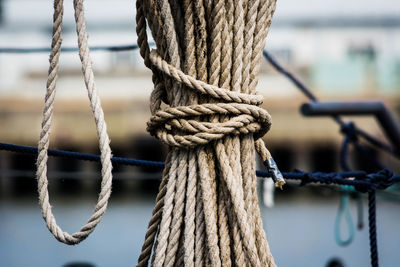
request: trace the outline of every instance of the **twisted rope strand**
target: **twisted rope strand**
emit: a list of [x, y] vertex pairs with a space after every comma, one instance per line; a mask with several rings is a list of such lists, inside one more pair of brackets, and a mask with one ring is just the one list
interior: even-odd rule
[[172, 206], [174, 195], [174, 191], [176, 183], [177, 165], [178, 163], [176, 159], [178, 155], [171, 150], [171, 167], [168, 174], [168, 180], [166, 193], [164, 197], [164, 204], [160, 226], [159, 233], [157, 237], [157, 246], [155, 249], [154, 258], [152, 261], [152, 266], [163, 266], [163, 264], [167, 247], [167, 243], [170, 229], [169, 228], [170, 222], [172, 219], [171, 215], [173, 208], [173, 204]]
[[205, 149], [198, 149], [198, 160], [199, 176], [201, 181], [203, 202], [204, 217], [205, 223], [206, 245], [206, 249], [207, 253], [210, 263], [205, 265], [217, 266], [221, 266], [221, 262], [219, 250], [218, 236], [217, 221], [218, 223], [216, 180], [216, 175], [214, 167], [214, 156], [210, 147], [206, 147]]
[[[272, 0], [260, 0], [257, 7], [257, 13], [254, 33], [253, 34], [253, 52], [251, 56], [250, 71], [250, 82], [248, 88], [248, 92], [251, 94], [255, 94], [258, 80], [256, 78], [259, 72], [261, 57], [262, 59], [261, 53], [265, 46], [265, 37], [267, 34], [275, 8], [276, 1]], [[254, 177], [252, 188], [252, 209], [254, 213], [255, 223], [254, 230], [258, 252], [262, 265], [275, 266], [274, 258], [272, 257], [263, 226], [263, 222], [261, 218], [260, 210], [258, 208], [258, 199], [256, 187], [256, 180], [255, 178], [252, 173], [256, 169], [254, 164], [253, 168], [248, 177]], [[263, 161], [267, 160], [269, 153], [261, 139], [258, 139], [255, 143], [258, 152], [263, 160]], [[278, 184], [276, 185], [280, 186], [282, 185]]]
[[60, 51], [61, 53], [62, 34], [63, 0], [54, 0], [54, 7], [52, 45], [52, 49], [50, 57], [50, 64], [46, 91], [45, 104], [43, 112], [42, 127], [38, 148], [37, 171], [36, 175], [38, 182], [39, 202], [42, 210], [42, 214], [48, 228], [55, 237], [59, 241], [69, 245], [77, 244], [88, 237], [91, 232], [93, 232], [106, 210], [111, 191], [112, 175], [111, 152], [107, 130], [103, 112], [95, 84], [90, 58], [87, 40], [86, 25], [84, 17], [83, 0], [74, 0], [76, 28], [78, 40], [79, 53], [82, 65], [82, 71], [92, 110], [95, 120], [101, 155], [102, 175], [101, 190], [93, 213], [86, 224], [77, 232], [72, 235], [62, 230], [57, 224], [54, 216], [51, 210], [51, 206], [49, 200], [47, 170], [48, 150], [50, 138], [50, 133], [58, 73]]
[[[153, 246], [152, 266], [176, 266], [184, 264], [188, 266], [245, 266], [274, 266], [272, 256], [268, 253], [264, 253], [270, 258], [264, 259], [260, 250], [266, 235], [254, 236], [260, 229], [260, 215], [257, 208], [254, 154], [254, 145], [263, 159], [271, 157], [263, 142], [259, 140], [270, 128], [271, 119], [268, 113], [259, 107], [262, 102], [262, 96], [256, 94], [251, 86], [259, 72], [255, 65], [260, 57], [254, 56], [254, 46], [261, 43], [259, 36], [265, 38], [268, 7], [259, 8], [261, 0], [248, 2], [243, 0], [229, 1], [184, 1], [181, 7], [176, 0], [150, 0], [139, 4], [138, 33], [141, 50], [147, 65], [153, 70], [155, 85], [151, 99], [152, 116], [149, 120], [147, 130], [172, 148], [170, 154], [171, 167], [169, 173], [163, 173], [167, 181], [156, 243], [146, 237], [144, 249], [147, 260], [151, 249], [147, 246]], [[149, 51], [145, 33], [147, 19], [158, 49]], [[167, 94], [167, 108], [160, 110], [161, 98]], [[149, 237], [155, 237], [155, 227], [150, 227]], [[255, 33], [258, 26], [261, 34]], [[243, 178], [250, 175], [249, 180]]]
[[[184, 251], [183, 256], [184, 257], [183, 262], [184, 266], [195, 266], [195, 229], [196, 199], [197, 189], [196, 185], [197, 179], [197, 162], [196, 164], [197, 157], [195, 151], [191, 150], [188, 157], [188, 171], [185, 208], [184, 231], [184, 235], [182, 247]], [[195, 49], [195, 42], [196, 42], [194, 30], [194, 6], [193, 1], [187, 0], [183, 0], [183, 9], [185, 25], [184, 34], [184, 70], [188, 75], [196, 77], [197, 75]], [[195, 104], [198, 102], [197, 95], [193, 92], [188, 92], [188, 104]]]
[[167, 188], [166, 186], [168, 182], [168, 178], [167, 174], [169, 173], [171, 166], [170, 155], [169, 153], [166, 160], [166, 164], [164, 168], [161, 182], [159, 187], [159, 191], [156, 198], [156, 203], [152, 213], [152, 217], [149, 222], [147, 231], [145, 236], [145, 240], [143, 244], [141, 254], [140, 254], [137, 266], [139, 267], [147, 266], [151, 253], [157, 231], [161, 220], [162, 212], [162, 208], [164, 204], [164, 197], [166, 193]]
[[[194, 21], [195, 29], [194, 31], [196, 43], [195, 53], [196, 57], [196, 65], [197, 79], [204, 82], [208, 82], [207, 61], [207, 38], [208, 34], [206, 30], [205, 8], [203, 0], [194, 1]], [[209, 266], [211, 261], [207, 250], [206, 233], [205, 213], [204, 206], [205, 201], [203, 192], [202, 191], [203, 182], [200, 175], [200, 169], [197, 172], [197, 190], [196, 199], [197, 203], [196, 208], [196, 220], [195, 224], [196, 226], [195, 249], [195, 266]], [[197, 102], [201, 103], [205, 101], [205, 96], [200, 96]], [[199, 163], [199, 159], [198, 157], [199, 153], [196, 148], [195, 153]]]
[[235, 92], [229, 91], [222, 89], [215, 85], [211, 85], [199, 80], [194, 79], [192, 76], [186, 74], [182, 71], [165, 61], [157, 52], [157, 50], [152, 50], [150, 53], [150, 59], [153, 65], [165, 74], [169, 76], [179, 83], [185, 84], [189, 88], [197, 91], [201, 93], [212, 97], [218, 99], [222, 99], [228, 102], [244, 103], [245, 104], [260, 105], [263, 101], [263, 95], [253, 95], [243, 94], [239, 92]]

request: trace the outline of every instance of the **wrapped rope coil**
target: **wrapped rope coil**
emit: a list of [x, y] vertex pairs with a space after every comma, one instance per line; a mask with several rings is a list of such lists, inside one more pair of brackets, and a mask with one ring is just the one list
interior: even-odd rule
[[[262, 97], [256, 93], [257, 77], [266, 37], [275, 7], [275, 0], [236, 1], [137, 0], [137, 22], [138, 44], [145, 63], [153, 72], [154, 89], [151, 96], [150, 107], [152, 115], [148, 123], [148, 131], [170, 146], [159, 192], [137, 266], [148, 266], [152, 254], [151, 266], [275, 266], [264, 231], [258, 205], [255, 170], [255, 148], [274, 176], [277, 186], [282, 186], [284, 181], [261, 138], [271, 127], [271, 118], [267, 111], [260, 108]], [[157, 48], [151, 52], [148, 44], [147, 25], [151, 31]], [[170, 107], [162, 109], [163, 102]]]

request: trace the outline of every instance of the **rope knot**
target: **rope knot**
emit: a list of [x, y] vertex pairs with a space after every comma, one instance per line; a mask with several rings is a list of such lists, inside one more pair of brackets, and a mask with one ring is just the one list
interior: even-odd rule
[[[157, 53], [157, 49], [150, 52], [150, 60], [154, 67], [177, 82], [196, 92], [213, 98], [222, 102], [219, 103], [208, 103], [185, 106], [168, 107], [163, 110], [157, 109], [147, 124], [147, 128], [148, 132], [170, 146], [179, 147], [191, 147], [208, 144], [212, 141], [218, 140], [228, 135], [236, 135], [253, 133], [255, 139], [262, 137], [271, 128], [271, 117], [267, 111], [259, 107], [263, 100], [262, 95], [253, 95], [231, 91], [211, 85], [196, 79], [168, 63]], [[223, 122], [211, 122], [210, 118], [219, 115], [224, 116], [230, 119]]]
[[358, 140], [357, 134], [355, 128], [355, 124], [353, 122], [349, 122], [341, 127], [341, 132], [346, 135], [349, 139], [350, 141], [355, 142]]
[[360, 192], [365, 193], [370, 191], [379, 189], [382, 190], [387, 188], [391, 186], [395, 183], [393, 171], [392, 173], [390, 170], [384, 169], [377, 173], [371, 174], [364, 173], [363, 175], [357, 176], [356, 175], [356, 180], [363, 181], [367, 182], [367, 184], [359, 184], [355, 185], [355, 189]]
[[313, 180], [312, 174], [309, 172], [305, 172], [299, 169], [295, 169], [294, 172], [297, 174], [301, 175], [301, 181], [299, 186], [303, 186], [307, 185], [307, 184], [312, 182]]
[[394, 173], [391, 171], [387, 169], [383, 169], [377, 173], [368, 175], [368, 176], [375, 185], [375, 189], [380, 189], [382, 190], [387, 188], [393, 185], [394, 184], [394, 180], [393, 179]]

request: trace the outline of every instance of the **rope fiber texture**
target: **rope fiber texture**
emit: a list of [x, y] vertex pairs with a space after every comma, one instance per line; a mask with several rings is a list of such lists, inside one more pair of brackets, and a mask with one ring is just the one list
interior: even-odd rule
[[93, 213], [86, 224], [78, 232], [71, 234], [63, 231], [57, 224], [54, 216], [52, 212], [49, 198], [47, 172], [48, 148], [49, 148], [51, 127], [59, 64], [59, 57], [61, 52], [62, 36], [63, 0], [54, 0], [53, 32], [50, 59], [50, 64], [47, 83], [47, 88], [43, 113], [42, 128], [38, 147], [37, 170], [36, 174], [38, 183], [39, 201], [44, 219], [48, 228], [57, 240], [66, 244], [71, 245], [77, 244], [86, 238], [92, 232], [100, 221], [106, 209], [111, 192], [112, 175], [111, 152], [107, 130], [103, 112], [95, 84], [94, 77], [89, 52], [83, 6], [83, 0], [74, 0], [75, 17], [78, 40], [79, 54], [82, 65], [82, 71], [92, 111], [94, 115], [99, 142], [99, 146], [101, 154], [102, 174], [101, 190]]
[[[263, 162], [269, 162], [271, 155], [260, 138], [271, 128], [271, 118], [268, 112], [259, 107], [263, 97], [256, 92], [258, 72], [266, 37], [275, 8], [275, 0], [230, 1], [150, 0], [136, 0], [138, 45], [146, 66], [152, 70], [154, 87], [150, 100], [151, 117], [148, 123], [148, 131], [170, 147], [155, 205], [138, 262], [138, 266], [162, 266], [275, 266], [265, 234], [258, 206], [255, 154], [256, 149]], [[157, 48], [150, 51], [147, 33], [147, 25], [151, 31]], [[283, 180], [276, 180], [276, 186], [282, 186]]]

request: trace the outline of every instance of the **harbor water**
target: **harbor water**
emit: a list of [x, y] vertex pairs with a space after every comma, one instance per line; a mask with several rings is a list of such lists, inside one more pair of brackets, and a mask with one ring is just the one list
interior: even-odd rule
[[[76, 246], [69, 246], [59, 243], [48, 231], [42, 218], [36, 195], [32, 193], [10, 197], [2, 196], [0, 203], [0, 266], [10, 267], [29, 266], [94, 266], [98, 267], [117, 266], [133, 266], [137, 260], [154, 203], [155, 194], [145, 194], [137, 190], [127, 190], [112, 196], [108, 209], [102, 221], [88, 239]], [[288, 189], [289, 193], [280, 193], [275, 198], [275, 205], [271, 208], [261, 207], [264, 225], [273, 255], [278, 266], [286, 267], [295, 266], [319, 267], [326, 266], [328, 261], [334, 258], [340, 259], [345, 267], [369, 266], [369, 246], [367, 220], [367, 202], [364, 198], [364, 229], [360, 231], [356, 230], [354, 241], [348, 247], [340, 247], [334, 241], [334, 225], [340, 194], [324, 187], [316, 187], [312, 189], [293, 186]], [[390, 267], [399, 266], [400, 230], [398, 226], [400, 219], [400, 202], [378, 195], [377, 204], [378, 247], [381, 266]], [[79, 188], [77, 192], [70, 194], [54, 195], [51, 200], [57, 221], [63, 229], [70, 232], [77, 231], [90, 215], [96, 200], [96, 194], [81, 192], [85, 189]], [[350, 200], [350, 211], [355, 222], [356, 220], [356, 203]], [[346, 224], [342, 222], [342, 236], [347, 236]]]

